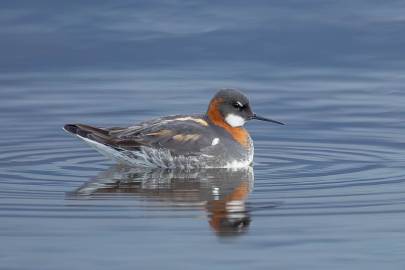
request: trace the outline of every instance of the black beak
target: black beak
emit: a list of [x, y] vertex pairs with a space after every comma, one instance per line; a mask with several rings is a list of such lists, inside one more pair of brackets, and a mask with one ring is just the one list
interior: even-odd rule
[[254, 119], [264, 121], [270, 122], [282, 125], [284, 125], [284, 123], [270, 119], [256, 115], [257, 114], [253, 114], [253, 116], [249, 119]]

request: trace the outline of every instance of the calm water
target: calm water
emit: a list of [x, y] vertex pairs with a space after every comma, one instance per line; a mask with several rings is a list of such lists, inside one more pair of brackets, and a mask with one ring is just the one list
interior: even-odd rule
[[[403, 269], [405, 265], [405, 139], [404, 135], [405, 113], [405, 6], [402, 1], [333, 3], [311, 1], [255, 2], [247, 6], [235, 1], [207, 5], [202, 2], [142, 2], [122, 4], [105, 3], [94, 6], [72, 1], [63, 4], [45, 1], [41, 3], [0, 3], [0, 124], [0, 269], [176, 269], [187, 267], [194, 269], [385, 269]], [[211, 96], [221, 87], [237, 87], [246, 91], [256, 112], [288, 124], [282, 127], [255, 121], [246, 125], [255, 141], [256, 154], [254, 169], [183, 171], [147, 170], [117, 166], [60, 129], [64, 123], [78, 122], [101, 126], [122, 126], [161, 115], [204, 112]]]

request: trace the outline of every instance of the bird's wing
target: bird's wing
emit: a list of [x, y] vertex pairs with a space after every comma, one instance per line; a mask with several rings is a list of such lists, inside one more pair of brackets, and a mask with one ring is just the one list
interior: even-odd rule
[[137, 125], [126, 128], [119, 128], [105, 129], [110, 139], [108, 143], [111, 147], [128, 150], [136, 150], [143, 146], [147, 146], [155, 148], [161, 148], [169, 150], [174, 154], [198, 154], [212, 144], [213, 137], [212, 133], [208, 127], [208, 122], [199, 116], [170, 116], [141, 123]]

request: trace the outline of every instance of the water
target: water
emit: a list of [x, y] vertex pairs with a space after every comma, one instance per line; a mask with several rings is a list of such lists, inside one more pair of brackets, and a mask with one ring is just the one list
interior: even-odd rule
[[[333, 3], [319, 2], [255, 2], [247, 6], [241, 2], [206, 4], [202, 2], [143, 2], [122, 4], [104, 3], [96, 6], [70, 1], [59, 7], [51, 1], [40, 4], [5, 2], [1, 4], [0, 85], [0, 269], [177, 269], [181, 267], [224, 269], [382, 269], [404, 269], [405, 223], [404, 120], [405, 113], [404, 16], [405, 7], [402, 1]], [[62, 124], [79, 122], [100, 126], [122, 126], [162, 115], [204, 112], [211, 96], [221, 87], [245, 88], [257, 113], [287, 123], [283, 127], [255, 121], [247, 125], [255, 142], [255, 162], [253, 170], [152, 171], [116, 166], [79, 141], [61, 130]]]

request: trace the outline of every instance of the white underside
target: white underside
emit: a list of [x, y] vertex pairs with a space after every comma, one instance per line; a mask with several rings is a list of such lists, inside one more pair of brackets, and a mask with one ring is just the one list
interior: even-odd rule
[[250, 159], [246, 160], [235, 160], [231, 162], [229, 162], [223, 167], [226, 168], [241, 168], [248, 167], [252, 162], [252, 160]]
[[249, 166], [253, 160], [253, 150], [246, 160], [235, 160], [222, 165], [218, 161], [214, 161], [215, 157], [207, 155], [195, 156], [173, 156], [168, 150], [162, 149], [156, 149], [148, 147], [142, 147], [140, 151], [120, 151], [105, 145], [77, 135], [77, 136], [106, 157], [120, 163], [126, 164], [132, 166], [136, 166], [166, 168], [244, 168]]

